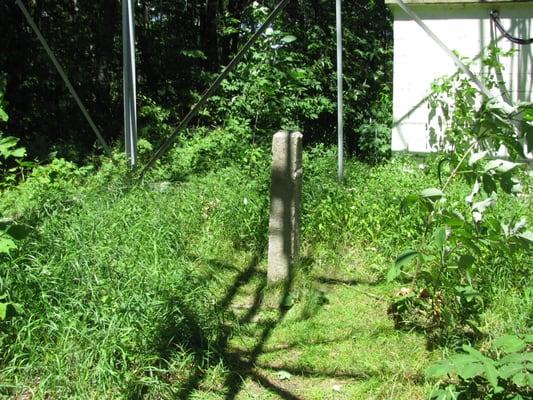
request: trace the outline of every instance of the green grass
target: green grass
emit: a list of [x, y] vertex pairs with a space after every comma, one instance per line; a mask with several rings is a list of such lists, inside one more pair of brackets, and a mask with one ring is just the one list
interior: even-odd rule
[[[23, 312], [0, 325], [0, 399], [78, 399], [424, 399], [433, 384], [424, 379], [424, 369], [443, 352], [428, 350], [422, 333], [396, 331], [386, 311], [399, 286], [385, 283], [383, 278], [393, 258], [406, 246], [418, 240], [419, 219], [416, 213], [403, 213], [399, 204], [406, 194], [436, 183], [436, 176], [419, 168], [418, 163], [402, 158], [376, 168], [352, 161], [348, 166], [345, 185], [337, 184], [334, 151], [320, 148], [306, 153], [305, 164], [302, 259], [291, 282], [286, 286], [266, 287], [266, 239], [268, 219], [268, 155], [257, 148], [249, 156], [223, 167], [219, 159], [208, 165], [195, 153], [186, 157], [181, 169], [160, 167], [143, 185], [132, 185], [119, 168], [106, 163], [97, 174], [60, 163], [38, 171], [28, 181], [4, 194], [0, 203], [1, 213], [33, 228], [14, 254], [0, 260], [0, 294], [8, 293], [12, 301], [22, 304]], [[521, 292], [501, 296], [504, 306], [492, 308], [486, 315], [485, 326], [502, 331], [523, 327], [529, 320], [514, 318], [528, 307]], [[185, 148], [175, 150], [175, 158], [193, 150]], [[468, 188], [457, 186], [454, 190], [461, 196]], [[210, 152], [217, 150], [210, 140]]]

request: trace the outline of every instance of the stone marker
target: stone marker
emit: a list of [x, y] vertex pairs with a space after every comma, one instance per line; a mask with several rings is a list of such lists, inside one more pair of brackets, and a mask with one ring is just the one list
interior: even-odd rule
[[302, 133], [295, 132], [280, 131], [273, 136], [272, 152], [273, 150], [269, 233], [268, 266], [267, 278], [270, 283], [290, 278], [292, 266], [299, 258], [300, 234], [301, 194], [302, 178]]

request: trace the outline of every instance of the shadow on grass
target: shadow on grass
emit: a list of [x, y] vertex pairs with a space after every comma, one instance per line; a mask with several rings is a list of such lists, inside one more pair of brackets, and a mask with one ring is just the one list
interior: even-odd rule
[[348, 379], [357, 380], [368, 379], [374, 375], [367, 372], [353, 372], [331, 371], [316, 370], [308, 367], [297, 367], [279, 366], [275, 366], [267, 364], [257, 364], [256, 366], [264, 369], [276, 371], [284, 371], [296, 376], [311, 377], [331, 378], [342, 379]]
[[[258, 339], [252, 349], [246, 352], [231, 352], [226, 348], [223, 356], [225, 363], [230, 369], [230, 373], [227, 377], [224, 383], [226, 390], [225, 400], [230, 400], [234, 399], [240, 391], [246, 379], [249, 378], [256, 381], [266, 389], [277, 394], [283, 399], [292, 400], [300, 399], [301, 398], [257, 373], [255, 366], [259, 356], [262, 354], [266, 343], [272, 334], [274, 329], [284, 318], [289, 308], [283, 306], [287, 301], [292, 285], [293, 276], [289, 276], [282, 286], [282, 293], [280, 299], [276, 317], [271, 321], [263, 326]], [[253, 302], [249, 312], [245, 316], [242, 321], [247, 322], [251, 320], [258, 310], [261, 300], [262, 292], [267, 282], [262, 282], [256, 289]]]
[[[192, 358], [187, 376], [171, 397], [177, 399], [189, 399], [200, 388], [209, 371], [209, 365], [222, 364], [228, 371], [218, 393], [226, 400], [234, 400], [242, 390], [246, 381], [251, 381], [280, 398], [287, 400], [297, 400], [302, 398], [300, 394], [294, 393], [293, 384], [281, 382], [266, 375], [263, 371], [284, 371], [303, 378], [346, 379], [359, 380], [371, 377], [367, 372], [334, 371], [286, 365], [274, 365], [259, 362], [259, 357], [263, 354], [289, 350], [300, 345], [295, 343], [272, 347], [266, 345], [274, 330], [284, 319], [290, 307], [286, 307], [293, 284], [292, 276], [281, 284], [273, 287], [277, 304], [266, 305], [263, 300], [267, 286], [266, 272], [258, 267], [260, 256], [256, 254], [243, 269], [215, 260], [205, 260], [206, 263], [226, 271], [238, 271], [225, 289], [222, 296], [211, 305], [217, 316], [230, 316], [230, 327], [216, 321], [209, 327], [209, 321], [202, 315], [201, 310], [193, 309], [185, 299], [168, 296], [168, 311], [158, 327], [154, 349], [160, 360], [159, 367], [164, 368], [175, 354], [185, 350]], [[254, 342], [242, 349], [238, 349], [228, 344], [232, 329], [243, 325], [254, 326]], [[149, 387], [139, 382], [130, 387], [128, 399], [139, 400], [149, 395]], [[238, 295], [242, 295], [244, 288], [247, 295], [246, 305], [235, 308], [235, 301]], [[337, 342], [349, 339], [348, 337], [337, 337], [315, 341], [317, 345]], [[333, 278], [320, 277], [319, 281], [334, 284], [346, 284], [346, 281]], [[258, 320], [259, 312], [264, 310], [268, 310], [268, 319]], [[243, 310], [235, 315], [235, 309]]]
[[383, 282], [379, 280], [375, 280], [369, 281], [354, 279], [349, 279], [333, 278], [322, 276], [314, 278], [317, 282], [324, 284], [331, 285], [339, 285], [354, 286], [358, 285], [375, 286], [382, 284]]
[[[187, 380], [180, 385], [179, 391], [172, 396], [177, 399], [188, 399], [200, 386], [208, 370], [205, 366], [210, 362], [221, 362], [229, 370], [223, 386], [226, 399], [234, 399], [240, 391], [245, 380], [249, 378], [284, 399], [295, 400], [300, 398], [255, 370], [256, 361], [263, 351], [266, 342], [279, 322], [283, 319], [288, 309], [280, 306], [274, 319], [260, 328], [260, 334], [253, 347], [246, 352], [230, 351], [228, 344], [229, 330], [219, 330], [216, 339], [205, 335], [211, 331], [203, 326], [204, 322], [196, 310], [191, 310], [186, 301], [175, 297], [169, 297], [167, 307], [169, 311], [157, 329], [158, 333], [152, 346], [159, 356], [161, 368], [178, 351], [185, 349], [194, 356]], [[215, 303], [214, 308], [221, 314], [227, 314], [239, 290], [259, 276], [263, 279], [254, 287], [253, 300], [244, 315], [238, 319], [239, 323], [246, 323], [252, 320], [259, 311], [267, 276], [257, 268], [259, 257], [254, 257], [245, 269], [236, 275], [223, 296]], [[134, 400], [142, 399], [149, 394], [149, 386], [137, 381], [128, 388], [127, 398]], [[283, 285], [280, 304], [284, 304], [290, 291], [292, 278]]]
[[[299, 400], [301, 396], [291, 391], [291, 387], [265, 375], [259, 370], [284, 371], [303, 377], [362, 379], [368, 378], [368, 374], [346, 373], [339, 371], [322, 371], [318, 369], [262, 364], [257, 361], [262, 354], [290, 349], [298, 344], [288, 344], [275, 349], [265, 346], [275, 329], [284, 319], [290, 307], [286, 307], [293, 284], [292, 276], [281, 284], [273, 287], [275, 293], [280, 295], [276, 298], [277, 306], [270, 306], [269, 316], [268, 320], [257, 321], [258, 314], [264, 308], [263, 299], [267, 285], [266, 273], [258, 267], [260, 256], [254, 256], [247, 266], [235, 275], [222, 296], [212, 306], [218, 316], [230, 316], [237, 326], [253, 323], [256, 333], [253, 344], [242, 350], [230, 347], [228, 342], [231, 327], [219, 329], [206, 328], [206, 321], [199, 310], [191, 309], [187, 302], [177, 297], [168, 297], [168, 312], [158, 328], [154, 348], [160, 359], [160, 367], [164, 367], [176, 352], [185, 350], [193, 356], [188, 376], [173, 395], [174, 399], [189, 399], [200, 387], [209, 370], [207, 365], [222, 364], [228, 371], [220, 392], [225, 400], [234, 400], [242, 389], [246, 381], [250, 380], [280, 398], [287, 400]], [[249, 299], [239, 316], [234, 314], [235, 308], [234, 302], [245, 286], [253, 285], [253, 291], [247, 295]], [[149, 388], [139, 382], [130, 388], [128, 398], [132, 400], [142, 399], [149, 394]], [[216, 260], [207, 260], [214, 266], [228, 271], [238, 269]], [[345, 337], [316, 341], [321, 344], [345, 340]], [[218, 332], [215, 337], [208, 335], [214, 331]]]
[[[356, 380], [366, 379], [370, 376], [368, 372], [323, 370], [306, 366], [276, 365], [258, 361], [262, 354], [288, 350], [298, 347], [299, 343], [290, 343], [276, 346], [267, 346], [267, 342], [276, 328], [284, 319], [290, 307], [286, 307], [293, 284], [292, 275], [283, 283], [272, 288], [276, 298], [276, 303], [271, 303], [271, 296], [267, 306], [263, 300], [267, 286], [266, 272], [258, 267], [261, 256], [257, 255], [252, 258], [246, 267], [235, 273], [220, 298], [211, 305], [217, 316], [230, 316], [230, 327], [220, 324], [206, 327], [209, 322], [202, 316], [201, 310], [193, 309], [187, 301], [176, 297], [168, 296], [168, 311], [158, 328], [154, 348], [160, 359], [159, 367], [163, 368], [172, 357], [184, 350], [193, 357], [186, 377], [176, 389], [171, 398], [178, 399], [189, 399], [201, 387], [209, 371], [209, 365], [223, 365], [228, 371], [217, 393], [226, 400], [234, 400], [244, 387], [245, 382], [252, 382], [281, 399], [290, 400], [299, 400], [303, 397], [294, 391], [294, 383], [280, 381], [265, 374], [284, 371], [301, 378], [347, 379]], [[243, 325], [254, 326], [253, 343], [241, 349], [229, 345], [230, 330]], [[128, 399], [139, 400], [149, 395], [150, 387], [138, 382], [130, 387]], [[215, 260], [208, 260], [205, 262], [225, 271], [236, 271], [237, 267]], [[236, 312], [235, 301], [243, 292], [243, 288], [247, 295], [247, 303]], [[314, 341], [317, 345], [337, 342], [349, 339], [349, 337], [336, 337]], [[268, 309], [268, 319], [258, 320], [259, 312]], [[175, 378], [165, 377], [164, 380]]]

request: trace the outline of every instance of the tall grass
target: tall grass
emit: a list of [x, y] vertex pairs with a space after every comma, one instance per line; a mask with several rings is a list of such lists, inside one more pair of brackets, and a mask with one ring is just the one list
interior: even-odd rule
[[[30, 227], [30, 235], [19, 243], [19, 250], [0, 260], [0, 291], [8, 293], [11, 300], [23, 305], [23, 312], [0, 325], [0, 396], [36, 394], [40, 398], [173, 398], [195, 368], [221, 368], [219, 352], [236, 327], [231, 310], [220, 302], [253, 259], [264, 260], [268, 222], [269, 150], [258, 147], [246, 148], [228, 132], [220, 132], [180, 144], [166, 160], [157, 167], [143, 184], [133, 184], [127, 172], [110, 163], [104, 163], [96, 172], [89, 168], [82, 169], [62, 161], [37, 169], [25, 183], [3, 194], [0, 204], [2, 214]], [[372, 167], [355, 161], [349, 162], [344, 184], [337, 183], [334, 149], [317, 147], [306, 151], [304, 162], [303, 244], [309, 254], [324, 248], [337, 253], [347, 246], [357, 246], [379, 258], [381, 265], [377, 274], [382, 277], [392, 259], [408, 242], [420, 240], [420, 214], [405, 212], [400, 203], [407, 194], [438, 183], [433, 168], [410, 158], [398, 158], [384, 165]], [[528, 213], [526, 204], [510, 197], [503, 213], [518, 209]], [[459, 185], [453, 191], [459, 199], [468, 189]], [[519, 313], [526, 306], [522, 303], [510, 300]]]
[[[11, 299], [23, 305], [24, 312], [1, 325], [3, 339], [0, 372], [0, 392], [4, 395], [29, 391], [37, 393], [39, 397], [72, 398], [115, 398], [152, 387], [165, 388], [172, 380], [186, 378], [191, 364], [208, 365], [215, 362], [218, 344], [225, 340], [226, 329], [223, 325], [227, 310], [218, 308], [215, 300], [251, 255], [265, 245], [267, 196], [264, 191], [265, 183], [249, 179], [247, 172], [234, 167], [206, 173], [181, 183], [156, 182], [131, 186], [119, 172], [112, 182], [100, 175], [72, 177], [63, 180], [55, 187], [43, 184], [38, 174], [5, 198], [4, 206], [12, 205], [11, 199], [25, 197], [26, 201], [11, 209], [13, 216], [21, 222], [36, 224], [17, 252], [1, 262], [2, 287], [8, 291]], [[46, 201], [50, 192], [57, 197], [53, 202]]]

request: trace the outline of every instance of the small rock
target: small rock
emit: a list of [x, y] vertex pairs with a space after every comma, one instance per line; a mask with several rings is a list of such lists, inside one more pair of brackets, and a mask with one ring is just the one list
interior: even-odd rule
[[341, 392], [342, 390], [342, 386], [338, 384], [336, 384], [332, 386], [332, 389], [337, 392]]
[[277, 374], [279, 380], [289, 380], [292, 376], [289, 372], [285, 371], [281, 370], [283, 371], [279, 371]]

